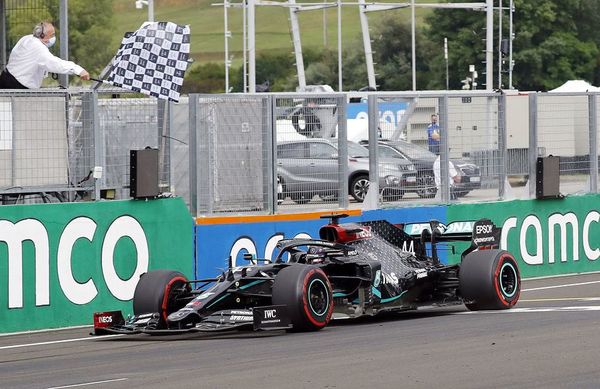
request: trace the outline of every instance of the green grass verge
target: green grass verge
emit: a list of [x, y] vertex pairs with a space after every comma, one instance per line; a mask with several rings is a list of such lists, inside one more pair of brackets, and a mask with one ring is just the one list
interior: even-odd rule
[[[223, 6], [212, 5], [223, 1], [221, 0], [155, 0], [154, 12], [155, 20], [168, 21], [191, 26], [192, 56], [196, 62], [224, 62], [224, 11]], [[283, 7], [267, 6], [258, 6], [256, 10], [256, 52], [281, 51], [293, 52], [288, 9]], [[302, 12], [299, 17], [302, 45], [304, 49], [311, 48], [319, 50], [325, 47], [336, 50], [338, 45], [337, 40], [337, 8], [330, 8], [325, 11], [319, 10]], [[116, 50], [124, 33], [135, 30], [147, 19], [147, 8], [136, 9], [134, 0], [114, 0], [115, 28], [113, 32], [112, 44]], [[344, 49], [362, 49], [360, 24], [358, 6], [342, 6], [342, 45]], [[233, 36], [229, 40], [229, 51], [233, 58], [233, 65], [241, 63], [243, 46], [242, 8], [228, 8], [229, 28]], [[386, 12], [392, 12], [400, 18], [409, 22], [411, 17], [410, 7]], [[432, 10], [425, 8], [416, 8], [417, 26], [422, 26], [424, 17]], [[371, 12], [368, 17], [371, 31], [385, 12]], [[417, 0], [416, 3], [424, 3], [441, 2], [441, 0]], [[410, 36], [397, 38], [410, 40]]]

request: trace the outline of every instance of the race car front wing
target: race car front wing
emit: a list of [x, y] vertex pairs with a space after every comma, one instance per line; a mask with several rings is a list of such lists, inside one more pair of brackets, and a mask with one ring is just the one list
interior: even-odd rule
[[286, 305], [259, 306], [249, 309], [234, 309], [217, 311], [203, 318], [195, 325], [185, 328], [160, 328], [160, 313], [150, 313], [132, 316], [125, 319], [121, 311], [94, 312], [94, 330], [92, 335], [120, 334], [137, 334], [141, 333], [159, 335], [195, 332], [217, 332], [237, 330], [252, 330], [256, 331], [277, 330], [286, 330], [292, 328]]

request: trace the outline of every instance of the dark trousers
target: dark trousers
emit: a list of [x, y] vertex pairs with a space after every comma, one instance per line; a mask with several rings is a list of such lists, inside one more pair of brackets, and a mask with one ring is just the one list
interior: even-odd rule
[[6, 69], [4, 69], [0, 75], [0, 89], [28, 89], [28, 88], [24, 86]]

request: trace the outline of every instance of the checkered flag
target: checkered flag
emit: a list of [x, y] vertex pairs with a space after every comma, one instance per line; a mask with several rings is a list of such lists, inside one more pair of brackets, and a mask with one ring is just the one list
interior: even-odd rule
[[126, 33], [112, 62], [111, 70], [105, 81], [113, 85], [166, 100], [178, 101], [188, 63], [190, 48], [190, 26], [180, 26], [171, 22], [154, 22], [144, 24], [137, 31]]

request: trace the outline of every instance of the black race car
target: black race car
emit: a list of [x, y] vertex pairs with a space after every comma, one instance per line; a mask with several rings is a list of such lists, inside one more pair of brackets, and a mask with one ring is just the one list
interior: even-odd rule
[[[245, 257], [250, 261], [247, 266], [231, 267], [216, 278], [190, 281], [180, 272], [165, 270], [155, 270], [142, 275], [134, 292], [132, 316], [125, 319], [120, 311], [94, 313], [94, 334], [118, 333], [127, 334], [166, 334], [197, 331], [206, 332], [240, 329], [268, 330], [273, 329], [289, 329], [297, 331], [319, 330], [327, 325], [332, 318], [353, 318], [388, 311], [416, 310], [419, 306], [464, 304], [471, 310], [494, 309], [509, 309], [518, 302], [520, 291], [520, 275], [517, 263], [509, 252], [497, 249], [501, 230], [488, 220], [452, 223], [447, 226], [435, 221], [419, 225], [395, 225], [383, 220], [355, 223], [339, 223], [339, 219], [347, 215], [331, 215], [329, 223], [320, 229], [320, 239], [289, 239], [278, 242], [279, 251], [274, 260]], [[440, 262], [437, 251], [458, 241], [472, 242], [462, 254], [460, 263], [449, 265]]]

